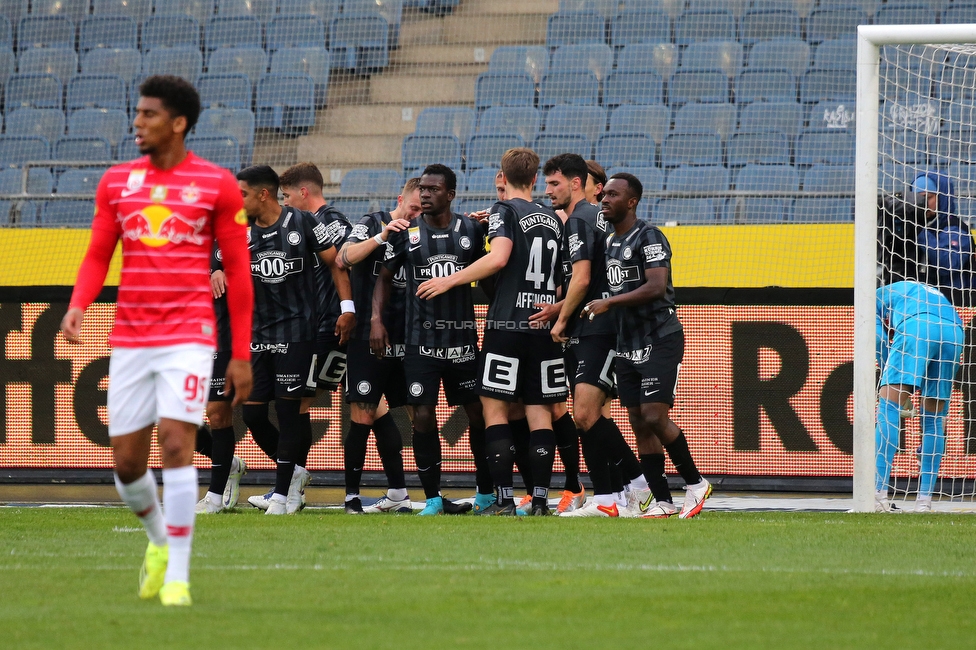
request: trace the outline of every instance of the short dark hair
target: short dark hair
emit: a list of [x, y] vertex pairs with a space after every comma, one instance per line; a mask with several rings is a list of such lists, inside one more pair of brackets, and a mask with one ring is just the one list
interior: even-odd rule
[[586, 163], [588, 174], [593, 176], [596, 182], [602, 185], [606, 185], [607, 181], [607, 176], [603, 167], [595, 160], [588, 160]]
[[237, 180], [242, 181], [255, 188], [267, 188], [272, 195], [277, 197], [279, 186], [279, 178], [277, 174], [270, 166], [264, 165], [255, 165], [242, 169], [236, 176]]
[[609, 180], [618, 179], [625, 180], [627, 183], [631, 192], [636, 199], [640, 201], [642, 197], [642, 193], [643, 189], [640, 180], [632, 174], [624, 172], [620, 172], [613, 174]]
[[312, 162], [300, 162], [286, 169], [279, 177], [279, 184], [284, 187], [297, 187], [304, 184], [311, 184], [321, 190], [324, 184], [324, 179], [319, 169]]
[[446, 165], [435, 163], [436, 164], [431, 164], [424, 168], [421, 176], [430, 175], [439, 175], [444, 178], [447, 190], [456, 190], [457, 186], [457, 178], [455, 172]]
[[191, 131], [197, 122], [201, 111], [201, 106], [199, 94], [192, 84], [181, 77], [173, 75], [153, 75], [146, 78], [139, 87], [140, 96], [160, 99], [165, 109], [174, 117], [183, 116], [187, 122], [187, 126], [184, 137]]
[[543, 175], [549, 176], [559, 172], [568, 179], [577, 178], [580, 180], [581, 184], [585, 186], [588, 173], [588, 169], [587, 164], [584, 158], [578, 154], [572, 153], [563, 153], [552, 157], [545, 164], [543, 168]]

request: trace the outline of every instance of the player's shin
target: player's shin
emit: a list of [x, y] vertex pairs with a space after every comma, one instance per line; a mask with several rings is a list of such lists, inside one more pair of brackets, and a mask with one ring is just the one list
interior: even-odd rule
[[163, 469], [163, 498], [169, 556], [166, 572], [165, 582], [189, 582], [189, 566], [195, 515], [195, 505], [197, 500], [198, 476], [196, 468], [192, 466]]
[[483, 420], [469, 425], [469, 444], [475, 464], [477, 492], [480, 494], [490, 494], [493, 490], [493, 484], [491, 472], [486, 453], [485, 428]]
[[523, 417], [510, 422], [510, 438], [514, 451], [513, 461], [517, 468], [526, 490], [526, 494], [530, 495], [534, 484], [532, 475], [529, 448], [529, 440], [530, 430], [527, 418]]
[[900, 420], [900, 408], [897, 402], [879, 398], [876, 432], [876, 492], [887, 491], [893, 460], [898, 447]]
[[269, 420], [269, 406], [266, 402], [257, 404], [245, 404], [242, 409], [243, 418], [245, 423], [250, 431], [255, 442], [269, 458], [273, 459], [277, 457], [279, 438], [279, 431]]
[[276, 472], [275, 495], [287, 496], [294, 472], [296, 463], [302, 452], [302, 437], [299, 429], [301, 425], [299, 412], [300, 404], [299, 400], [276, 399], [275, 405], [280, 427], [280, 433], [276, 463]]
[[580, 461], [580, 446], [579, 433], [571, 416], [568, 412], [553, 422], [553, 430], [555, 434], [555, 440], [560, 458], [565, 468], [565, 481], [564, 490], [577, 493], [580, 489], [579, 479]]
[[157, 546], [165, 546], [167, 542], [165, 522], [158, 495], [157, 483], [153, 471], [148, 471], [143, 476], [128, 484], [123, 484], [116, 473], [114, 476], [116, 488], [123, 501], [137, 517], [145, 528], [150, 541]]
[[673, 499], [665, 472], [665, 457], [663, 453], [655, 453], [643, 454], [640, 455], [640, 462], [643, 469], [643, 474], [652, 493], [655, 501], [672, 503]]
[[597, 425], [586, 431], [580, 431], [580, 441], [590, 480], [592, 484], [594, 495], [599, 496], [605, 496], [611, 494], [611, 483], [610, 466], [602, 438], [602, 433]]
[[299, 418], [300, 425], [299, 430], [301, 438], [300, 439], [301, 445], [299, 449], [299, 455], [296, 461], [296, 465], [305, 469], [307, 462], [308, 454], [313, 441], [313, 434], [311, 424], [311, 416], [309, 412], [304, 413], [300, 413]]
[[687, 442], [683, 432], [679, 430], [679, 434], [672, 442], [664, 445], [666, 450], [674, 465], [688, 486], [699, 484], [703, 480], [690, 453]]
[[232, 468], [236, 440], [233, 427], [212, 430], [212, 437], [213, 441], [211, 478], [208, 492], [214, 495], [222, 496]]
[[405, 498], [406, 487], [403, 460], [402, 456], [403, 440], [400, 432], [391, 413], [389, 412], [374, 421], [372, 427], [375, 437], [377, 450], [384, 468], [389, 490], [402, 490]]
[[361, 480], [367, 452], [367, 446], [371, 425], [354, 422], [350, 422], [349, 429], [343, 442], [345, 486], [347, 500], [359, 495]]
[[413, 444], [415, 460], [418, 470], [418, 474], [427, 500], [440, 496], [440, 476], [441, 454], [440, 439], [436, 428], [432, 431], [420, 431], [413, 429]]
[[920, 415], [921, 425], [921, 443], [919, 497], [931, 497], [936, 482], [940, 464], [945, 448], [944, 415], [940, 413], [934, 413], [923, 410]]
[[552, 429], [537, 429], [530, 432], [530, 448], [532, 472], [535, 483], [533, 490], [532, 506], [545, 506], [548, 502], [548, 491], [551, 479], [556, 443], [556, 438]]

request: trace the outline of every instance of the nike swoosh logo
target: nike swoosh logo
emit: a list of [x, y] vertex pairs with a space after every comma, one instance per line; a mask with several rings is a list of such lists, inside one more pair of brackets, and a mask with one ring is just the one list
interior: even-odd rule
[[120, 197], [124, 198], [128, 197], [140, 191], [143, 188], [141, 187], [131, 190], [127, 188], [120, 191]]
[[596, 505], [597, 509], [610, 517], [618, 517], [619, 513], [617, 509], [616, 504], [609, 506]]
[[227, 393], [223, 390], [217, 390], [216, 393], [218, 396], [222, 396], [226, 394]]
[[300, 384], [299, 386], [289, 387], [286, 389], [288, 393], [289, 392], [294, 392], [294, 391], [299, 389], [303, 387]]
[[419, 245], [412, 247], [408, 248], [408, 252], [411, 252], [420, 248], [421, 248], [421, 245]]
[[641, 511], [646, 511], [649, 507], [653, 500], [653, 493], [650, 493], [645, 500], [641, 501], [639, 504]]
[[660, 391], [658, 390], [655, 390], [651, 391], [646, 391], [644, 392], [644, 396], [650, 396]]

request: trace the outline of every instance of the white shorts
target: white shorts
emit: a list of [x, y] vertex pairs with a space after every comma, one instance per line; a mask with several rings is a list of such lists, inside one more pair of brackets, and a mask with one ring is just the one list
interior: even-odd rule
[[110, 358], [107, 404], [109, 419], [109, 436], [126, 435], [157, 423], [161, 417], [200, 425], [203, 421], [209, 392], [209, 383], [213, 361], [214, 347], [191, 343], [167, 346], [136, 348], [114, 348]]

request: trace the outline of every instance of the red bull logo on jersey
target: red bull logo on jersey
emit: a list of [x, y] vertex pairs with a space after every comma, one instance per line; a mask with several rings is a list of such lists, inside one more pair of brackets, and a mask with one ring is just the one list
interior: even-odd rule
[[201, 233], [207, 221], [206, 216], [194, 220], [177, 213], [162, 205], [150, 205], [138, 211], [123, 217], [121, 221], [124, 238], [140, 241], [148, 246], [159, 247], [169, 243], [179, 244], [185, 242], [198, 245], [205, 244], [205, 238]]

